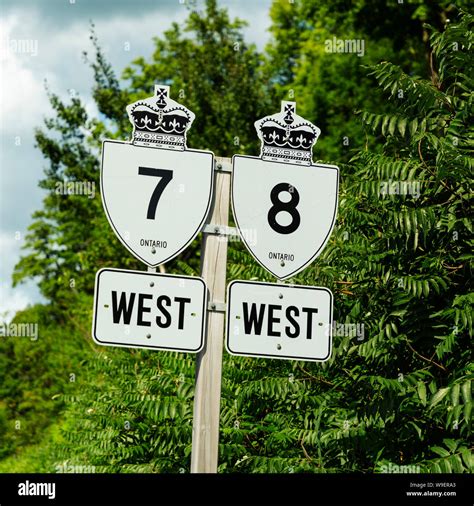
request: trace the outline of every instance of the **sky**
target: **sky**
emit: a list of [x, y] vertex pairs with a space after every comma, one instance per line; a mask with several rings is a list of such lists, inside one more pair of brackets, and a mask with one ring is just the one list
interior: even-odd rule
[[[84, 61], [82, 53], [92, 49], [90, 39], [90, 21], [94, 23], [101, 46], [118, 75], [134, 59], [140, 56], [149, 57], [153, 51], [153, 37], [161, 35], [173, 22], [182, 23], [187, 16], [186, 0], [21, 0], [0, 0], [0, 320], [9, 320], [15, 312], [43, 300], [33, 279], [13, 288], [11, 280], [13, 269], [22, 254], [22, 246], [33, 212], [40, 209], [44, 192], [37, 186], [48, 164], [34, 145], [34, 129], [42, 126], [44, 118], [51, 116], [51, 110], [44, 87], [46, 79], [49, 89], [64, 99], [76, 93], [85, 102], [89, 115], [97, 115], [97, 110], [91, 96], [93, 81], [92, 71]], [[244, 33], [246, 40], [254, 43], [262, 50], [269, 38], [268, 28], [270, 24], [269, 11], [271, 0], [219, 0], [220, 6], [227, 7], [230, 15], [246, 20], [249, 24]], [[195, 0], [195, 8], [202, 9], [204, 0]]]

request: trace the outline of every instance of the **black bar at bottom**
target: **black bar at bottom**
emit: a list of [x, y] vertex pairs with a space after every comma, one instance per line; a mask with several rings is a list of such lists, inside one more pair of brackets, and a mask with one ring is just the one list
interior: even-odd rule
[[2, 474], [0, 478], [0, 506], [32, 505], [91, 506], [99, 505], [130, 506], [207, 505], [246, 505], [283, 505], [294, 506], [303, 505], [326, 506], [372, 505], [383, 506], [401, 505], [460, 506], [472, 506], [472, 475], [410, 474], [292, 474], [288, 475], [238, 474], [213, 475], [181, 474], [114, 475], [94, 474]]

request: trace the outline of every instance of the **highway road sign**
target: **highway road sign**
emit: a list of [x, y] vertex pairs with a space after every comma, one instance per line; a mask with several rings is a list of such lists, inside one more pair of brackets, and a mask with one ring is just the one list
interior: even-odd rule
[[207, 289], [204, 281], [200, 277], [180, 276], [107, 268], [98, 271], [96, 275], [93, 324], [92, 334], [95, 342], [99, 345], [155, 349], [196, 353], [202, 349], [204, 342], [207, 305]]
[[255, 123], [262, 145], [261, 158], [237, 155], [233, 157], [232, 202], [235, 220], [243, 241], [256, 260], [277, 278], [287, 279], [306, 267], [321, 253], [329, 238], [335, 223], [337, 209], [339, 170], [337, 166], [311, 163], [311, 150], [319, 134], [319, 129], [296, 114], [294, 102], [283, 102], [281, 113], [264, 118]]
[[234, 281], [229, 284], [227, 298], [227, 320], [226, 347], [229, 354], [259, 357], [315, 361], [326, 361], [331, 356], [332, 342], [332, 317], [333, 295], [328, 288], [243, 281]]
[[213, 184], [214, 157], [211, 152], [186, 149], [186, 132], [195, 117], [193, 113], [168, 97], [169, 86], [156, 85], [155, 96], [135, 103], [127, 107], [129, 117], [134, 127], [132, 142], [104, 140], [102, 154], [101, 191], [104, 208], [108, 219], [116, 235], [132, 254], [152, 268], [164, 263], [176, 256], [188, 246], [200, 231], [209, 212], [212, 198]]

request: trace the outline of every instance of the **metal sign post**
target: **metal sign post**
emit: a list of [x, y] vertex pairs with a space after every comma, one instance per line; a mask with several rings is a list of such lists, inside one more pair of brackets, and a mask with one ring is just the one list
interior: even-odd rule
[[207, 323], [207, 338], [203, 349], [197, 356], [193, 424], [191, 473], [217, 473], [221, 385], [221, 376], [224, 332], [227, 252], [227, 242], [230, 189], [230, 180], [231, 160], [226, 158], [216, 158], [215, 189], [212, 213], [204, 230], [201, 264], [201, 275], [208, 287], [209, 309]]

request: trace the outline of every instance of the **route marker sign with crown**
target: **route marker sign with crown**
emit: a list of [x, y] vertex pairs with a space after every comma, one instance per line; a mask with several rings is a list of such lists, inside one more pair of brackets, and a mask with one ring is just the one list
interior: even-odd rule
[[211, 152], [188, 149], [186, 145], [186, 133], [196, 116], [192, 112], [169, 97], [169, 86], [155, 84], [155, 96], [130, 104], [126, 110], [134, 128], [131, 142], [108, 140], [103, 141], [101, 180], [101, 194], [106, 215], [116, 235], [131, 253], [150, 267], [155, 267], [172, 259], [185, 249], [200, 232], [209, 211], [212, 199], [213, 186], [214, 156]]
[[[260, 157], [237, 155], [233, 156], [232, 201], [234, 217], [243, 241], [256, 260], [266, 269], [279, 279], [287, 279], [305, 268], [320, 254], [327, 242], [333, 229], [337, 211], [339, 170], [337, 166], [312, 163], [312, 149], [320, 133], [319, 128], [296, 114], [296, 103], [283, 101], [280, 113], [256, 121], [255, 126], [262, 143]], [[254, 237], [253, 241], [247, 241], [247, 237]]]

